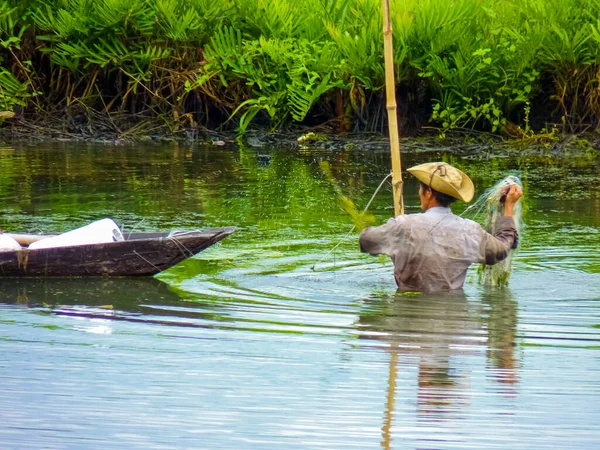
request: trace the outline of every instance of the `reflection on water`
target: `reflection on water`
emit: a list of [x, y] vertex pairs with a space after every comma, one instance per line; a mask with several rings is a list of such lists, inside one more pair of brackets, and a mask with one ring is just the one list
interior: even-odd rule
[[[407, 142], [403, 167], [429, 160], [447, 160], [473, 175], [478, 194], [508, 173], [519, 173], [525, 184], [527, 206], [522, 246], [516, 255], [510, 289], [487, 290], [476, 284], [476, 270], [470, 271], [464, 294], [396, 294], [391, 263], [357, 253], [356, 234], [346, 235], [354, 223], [339, 203], [343, 194], [360, 212], [390, 168], [388, 151], [349, 149], [327, 151], [232, 148], [51, 146], [0, 148], [0, 227], [12, 231], [62, 231], [106, 215], [137, 231], [236, 225], [239, 230], [226, 241], [152, 279], [0, 279], [0, 404], [2, 449], [122, 448], [297, 449], [383, 448], [388, 449], [526, 448], [595, 449], [600, 438], [596, 425], [600, 417], [600, 332], [600, 163], [593, 156], [553, 157], [475, 158], [439, 151], [413, 151]], [[393, 212], [389, 185], [375, 200], [371, 210], [379, 224]], [[407, 176], [405, 198], [409, 213], [417, 211], [416, 183]]]
[[139, 278], [115, 278], [111, 279], [95, 278], [88, 279], [82, 278], [6, 278], [2, 280], [2, 289], [0, 293], [0, 302], [7, 304], [17, 304], [31, 307], [64, 305], [109, 306], [115, 309], [131, 312], [139, 312], [140, 305], [150, 302], [173, 303], [181, 301], [180, 297], [169, 288], [167, 284], [149, 277]]
[[477, 355], [481, 347], [485, 348], [489, 365], [493, 368], [496, 382], [509, 387], [498, 389], [508, 395], [515, 395], [515, 389], [510, 387], [518, 382], [517, 359], [515, 355], [517, 312], [516, 304], [508, 289], [484, 289], [480, 301], [469, 300], [465, 293], [439, 294], [426, 293], [420, 294], [397, 293], [394, 297], [371, 299], [368, 306], [360, 316], [357, 328], [360, 332], [359, 338], [380, 342], [390, 356], [386, 407], [382, 429], [382, 448], [392, 449], [392, 433], [398, 371], [414, 373], [416, 377], [416, 411], [418, 428], [424, 430], [417, 440], [426, 446], [431, 443], [426, 437], [443, 421], [459, 420], [469, 404], [470, 370], [464, 367], [460, 357], [466, 355]]

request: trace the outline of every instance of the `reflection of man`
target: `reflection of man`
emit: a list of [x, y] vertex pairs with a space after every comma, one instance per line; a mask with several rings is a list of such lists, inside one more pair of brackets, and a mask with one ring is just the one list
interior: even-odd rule
[[366, 228], [359, 237], [361, 251], [374, 255], [385, 254], [390, 256], [394, 263], [394, 274], [399, 289], [410, 291], [448, 291], [462, 288], [468, 268], [474, 262], [492, 265], [506, 258], [510, 250], [517, 247], [518, 236], [513, 218], [514, 204], [523, 195], [518, 185], [511, 185], [507, 190], [503, 216], [496, 220], [494, 235], [488, 233], [477, 223], [454, 215], [448, 206], [457, 199], [467, 202], [473, 198], [474, 192], [473, 183], [466, 174], [446, 163], [426, 163], [407, 169], [420, 181], [419, 196], [423, 213], [396, 217], [381, 226]]
[[361, 339], [375, 339], [384, 341], [388, 344], [385, 348], [397, 359], [391, 364], [396, 365], [398, 355], [411, 356], [400, 361], [403, 373], [413, 373], [416, 364], [418, 385], [417, 394], [419, 413], [447, 413], [455, 410], [458, 405], [465, 402], [468, 391], [465, 375], [471, 370], [464, 362], [460, 363], [453, 361], [454, 357], [478, 354], [486, 343], [485, 332], [481, 322], [482, 311], [477, 304], [469, 302], [463, 291], [441, 294], [430, 293], [419, 295], [397, 294], [391, 302], [382, 302], [371, 310], [360, 314]]
[[[382, 429], [382, 448], [391, 449], [393, 422], [397, 410], [405, 413], [407, 405], [412, 405], [415, 397], [417, 401], [416, 417], [420, 426], [429, 427], [438, 433], [443, 426], [440, 421], [454, 422], [466, 414], [469, 400], [475, 394], [488, 391], [486, 387], [471, 383], [470, 373], [482, 371], [478, 364], [483, 364], [479, 356], [485, 351], [489, 360], [484, 369], [488, 380], [504, 384], [518, 382], [517, 370], [518, 364], [514, 346], [506, 344], [515, 342], [517, 325], [517, 306], [508, 289], [487, 289], [482, 292], [481, 301], [470, 301], [464, 292], [411, 294], [399, 293], [389, 299], [377, 299], [367, 303], [359, 318], [360, 338], [383, 342], [382, 348], [390, 354], [387, 400]], [[408, 374], [417, 374], [417, 387], [406, 381]], [[403, 385], [397, 384], [398, 373], [402, 373]], [[514, 391], [503, 389], [499, 393], [512, 395]], [[427, 432], [418, 435], [428, 438]], [[407, 425], [404, 418], [401, 425]]]
[[518, 383], [517, 369], [519, 363], [515, 354], [517, 325], [517, 304], [508, 289], [492, 290], [484, 291], [481, 301], [487, 312], [487, 331], [488, 339], [487, 352], [488, 360], [495, 369], [494, 377], [498, 382], [509, 385]]

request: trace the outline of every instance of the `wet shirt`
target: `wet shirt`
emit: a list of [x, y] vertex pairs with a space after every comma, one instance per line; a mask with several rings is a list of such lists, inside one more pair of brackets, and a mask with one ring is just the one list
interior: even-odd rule
[[493, 235], [488, 233], [476, 222], [456, 216], [449, 208], [434, 207], [421, 214], [405, 215], [390, 219], [385, 225], [364, 229], [359, 238], [361, 251], [374, 255], [385, 254], [391, 257], [394, 264], [394, 275], [400, 290], [432, 292], [461, 289], [464, 283], [468, 267], [473, 263], [484, 263], [491, 265], [501, 261], [507, 257], [511, 248], [516, 248], [518, 236], [513, 217], [501, 217], [497, 219]]

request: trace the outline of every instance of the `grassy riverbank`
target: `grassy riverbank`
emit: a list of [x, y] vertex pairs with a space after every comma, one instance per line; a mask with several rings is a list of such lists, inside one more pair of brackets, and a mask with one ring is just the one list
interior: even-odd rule
[[[0, 6], [0, 110], [17, 112], [17, 120], [35, 127], [51, 126], [55, 133], [79, 135], [110, 133], [122, 137], [204, 129], [243, 130], [256, 126], [273, 130], [301, 125], [333, 131], [384, 131], [386, 122], [380, 0], [5, 0]], [[596, 129], [600, 114], [600, 0], [564, 0], [560, 2], [489, 0], [408, 0], [392, 3], [398, 104], [404, 134], [428, 125], [442, 130], [473, 129], [519, 137]]]

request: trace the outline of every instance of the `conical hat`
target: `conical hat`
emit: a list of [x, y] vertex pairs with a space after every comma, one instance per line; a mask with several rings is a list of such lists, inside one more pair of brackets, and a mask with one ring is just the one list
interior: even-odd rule
[[408, 172], [412, 174], [423, 183], [435, 190], [466, 202], [471, 201], [474, 195], [474, 186], [472, 181], [466, 174], [447, 163], [441, 162], [435, 162], [422, 164], [409, 168]]

